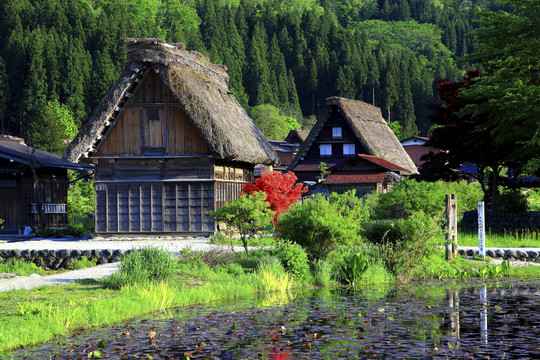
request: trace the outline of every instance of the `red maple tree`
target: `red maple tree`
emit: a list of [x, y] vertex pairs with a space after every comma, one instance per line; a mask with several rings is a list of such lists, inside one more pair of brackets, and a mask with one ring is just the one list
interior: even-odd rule
[[260, 178], [256, 179], [254, 183], [248, 183], [242, 186], [242, 193], [250, 194], [257, 191], [261, 191], [266, 193], [267, 197], [266, 201], [269, 203], [269, 208], [276, 212], [274, 216], [273, 223], [275, 225], [280, 215], [290, 207], [293, 203], [297, 202], [300, 197], [303, 193], [307, 192], [308, 188], [300, 183], [296, 184], [297, 178], [293, 172], [282, 174], [278, 172], [267, 172]]

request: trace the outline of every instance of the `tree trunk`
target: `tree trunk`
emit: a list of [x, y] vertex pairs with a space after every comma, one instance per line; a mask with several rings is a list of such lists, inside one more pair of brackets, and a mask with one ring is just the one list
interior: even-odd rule
[[496, 206], [496, 202], [498, 183], [498, 176], [499, 168], [498, 166], [493, 168], [493, 176], [491, 205], [491, 209], [494, 211]]
[[38, 227], [40, 228], [44, 226], [45, 226], [45, 217], [43, 211], [42, 205], [43, 203], [42, 194], [39, 188], [39, 178], [37, 175], [33, 161], [30, 166], [33, 176], [33, 196], [34, 200], [36, 203], [36, 209], [38, 213]]

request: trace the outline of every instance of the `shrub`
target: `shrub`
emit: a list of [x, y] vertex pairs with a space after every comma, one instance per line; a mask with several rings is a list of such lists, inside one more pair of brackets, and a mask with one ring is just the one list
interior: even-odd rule
[[118, 289], [128, 285], [138, 284], [153, 283], [170, 280], [177, 272], [178, 268], [176, 261], [171, 253], [163, 249], [152, 247], [146, 247], [134, 250], [124, 255], [122, 263], [118, 272], [103, 280], [105, 286], [108, 287]]
[[296, 277], [301, 277], [309, 272], [308, 257], [306, 252], [299, 244], [288, 241], [280, 241], [277, 246], [276, 251], [276, 255], [280, 260], [285, 269]]
[[367, 224], [364, 234], [369, 241], [380, 244], [380, 251], [386, 267], [393, 275], [405, 277], [418, 264], [426, 258], [435, 247], [438, 236], [441, 234], [441, 227], [437, 220], [428, 215], [420, 211], [414, 213], [407, 219], [388, 220]]
[[267, 195], [266, 200], [270, 209], [274, 211], [273, 224], [276, 224], [280, 215], [285, 211], [293, 204], [297, 202], [301, 195], [307, 191], [307, 187], [297, 183], [297, 176], [292, 172], [282, 174], [278, 172], [267, 172], [259, 178], [255, 180], [255, 183], [248, 183], [242, 186], [242, 192], [246, 194], [252, 194], [255, 192], [263, 192]]
[[210, 211], [209, 216], [219, 222], [226, 223], [230, 238], [232, 236], [232, 232], [235, 228], [240, 234], [240, 238], [244, 247], [246, 254], [248, 254], [248, 243], [250, 238], [262, 228], [271, 222], [274, 212], [267, 207], [265, 192], [255, 192], [251, 194], [242, 194], [236, 199], [231, 202], [226, 204], [221, 208], [216, 211]]
[[500, 193], [497, 200], [497, 208], [499, 211], [514, 212], [524, 212], [528, 210], [528, 204], [527, 195], [523, 193], [520, 189], [500, 189]]
[[70, 183], [68, 190], [68, 223], [73, 227], [83, 227], [86, 232], [92, 232], [94, 224], [90, 214], [95, 213], [95, 194], [93, 184], [93, 180], [83, 179], [77, 180], [78, 173], [68, 169], [68, 176]]
[[[336, 196], [332, 202], [321, 195], [318, 195], [313, 198], [295, 206], [282, 215], [278, 223], [280, 230], [279, 234], [280, 238], [296, 242], [304, 248], [312, 260], [325, 259], [329, 252], [339, 245], [347, 245], [352, 246], [360, 242], [359, 233], [362, 223], [362, 219], [355, 218], [353, 210], [349, 214], [345, 214], [343, 210], [344, 206], [335, 199], [341, 199], [341, 195]], [[347, 198], [350, 194], [342, 197]]]
[[482, 190], [478, 184], [468, 184], [465, 182], [428, 182], [422, 181], [418, 182], [413, 179], [407, 179], [398, 183], [389, 192], [377, 195], [373, 209], [375, 218], [382, 219], [393, 218], [406, 218], [415, 212], [422, 211], [428, 215], [436, 217], [444, 215], [445, 209], [445, 198], [447, 194], [456, 193], [458, 201], [458, 216], [460, 216], [466, 211], [475, 209], [478, 201], [481, 201], [483, 196]]

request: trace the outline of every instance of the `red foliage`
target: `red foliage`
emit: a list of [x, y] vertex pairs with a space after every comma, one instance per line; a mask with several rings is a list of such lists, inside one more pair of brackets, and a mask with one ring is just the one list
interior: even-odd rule
[[277, 172], [267, 172], [260, 178], [256, 179], [255, 183], [248, 183], [242, 186], [242, 193], [250, 194], [257, 191], [262, 191], [266, 193], [267, 197], [266, 201], [269, 203], [269, 208], [275, 212], [273, 223], [276, 224], [279, 216], [301, 197], [300, 196], [308, 190], [306, 186], [302, 186], [300, 183], [296, 184], [297, 178], [293, 172], [289, 172], [285, 174], [281, 174]]

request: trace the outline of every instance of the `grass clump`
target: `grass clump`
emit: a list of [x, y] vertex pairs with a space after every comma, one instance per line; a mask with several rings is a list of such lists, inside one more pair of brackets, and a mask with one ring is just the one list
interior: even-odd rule
[[33, 274], [46, 275], [51, 273], [40, 267], [39, 267], [33, 263], [17, 259], [9, 259], [4, 262], [0, 263], [0, 273], [14, 273], [20, 276], [27, 276]]
[[162, 282], [169, 280], [178, 273], [177, 261], [173, 257], [171, 253], [159, 248], [153, 247], [145, 247], [131, 251], [124, 256], [122, 263], [118, 272], [114, 273], [113, 275], [102, 280], [104, 286], [114, 289], [119, 289], [125, 286], [139, 284]]
[[268, 256], [261, 259], [258, 265], [257, 272], [261, 277], [260, 282], [262, 291], [267, 292], [272, 292], [276, 291], [281, 293], [289, 291], [293, 285], [293, 278], [290, 274], [286, 272], [279, 259], [279, 258], [272, 256]]
[[92, 267], [97, 265], [98, 259], [96, 258], [92, 258], [90, 259], [85, 256], [83, 256], [79, 259], [75, 258], [69, 267], [69, 270], [75, 270], [85, 268]]

